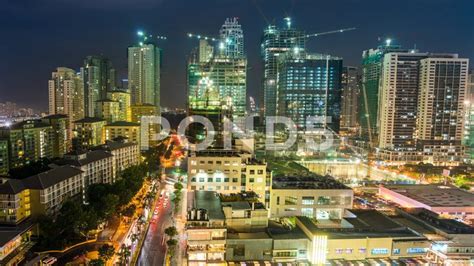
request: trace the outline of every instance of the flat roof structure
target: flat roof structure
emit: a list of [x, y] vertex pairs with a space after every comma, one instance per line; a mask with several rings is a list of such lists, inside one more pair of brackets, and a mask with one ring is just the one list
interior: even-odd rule
[[274, 177], [272, 184], [272, 189], [343, 189], [352, 190], [350, 188], [338, 181], [337, 181], [332, 177], [328, 175], [324, 176], [313, 174], [308, 176], [282, 176]]
[[416, 184], [414, 185], [391, 185], [381, 186], [379, 189], [379, 195], [388, 200], [398, 204], [404, 208], [423, 208], [434, 212], [438, 214], [445, 215], [449, 217], [459, 217], [465, 219], [474, 219], [474, 194], [465, 190], [460, 189], [454, 186], [437, 184]]

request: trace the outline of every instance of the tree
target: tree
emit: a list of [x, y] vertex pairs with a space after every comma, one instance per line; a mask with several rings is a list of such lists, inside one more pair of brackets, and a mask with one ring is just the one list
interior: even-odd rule
[[130, 205], [124, 209], [122, 213], [124, 216], [131, 217], [135, 214], [136, 208], [137, 207], [133, 204]]
[[171, 254], [173, 253], [174, 249], [177, 245], [178, 241], [175, 239], [169, 239], [169, 241], [168, 239], [166, 243], [168, 247], [168, 250], [169, 248]]
[[98, 259], [94, 259], [90, 261], [88, 265], [93, 266], [105, 266], [105, 262], [101, 259], [100, 258]]
[[115, 253], [115, 250], [113, 246], [108, 244], [104, 244], [104, 245], [100, 247], [98, 251], [99, 255], [99, 258], [106, 262], [112, 258]]
[[174, 184], [174, 187], [176, 191], [181, 191], [183, 188], [183, 186], [181, 182], [178, 182]]
[[167, 228], [166, 228], [164, 232], [165, 232], [165, 234], [169, 236], [171, 238], [175, 237], [178, 233], [178, 232], [175, 226], [171, 226]]
[[126, 244], [122, 244], [122, 245], [118, 254], [119, 258], [119, 261], [120, 265], [126, 265], [128, 264], [128, 260], [131, 255], [130, 247], [125, 245]]
[[133, 234], [132, 233], [131, 238], [132, 243], [136, 242], [139, 238], [139, 235], [137, 234]]

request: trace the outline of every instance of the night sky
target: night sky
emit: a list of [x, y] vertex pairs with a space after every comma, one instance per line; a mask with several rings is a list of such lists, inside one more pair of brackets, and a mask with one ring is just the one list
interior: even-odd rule
[[311, 52], [327, 53], [343, 57], [345, 65], [360, 65], [361, 50], [377, 46], [379, 37], [390, 37], [409, 49], [415, 45], [421, 51], [459, 53], [461, 57], [474, 58], [474, 0], [399, 0], [395, 1], [379, 0], [333, 0], [329, 1], [313, 0], [81, 0], [1, 0], [0, 5], [0, 102], [12, 101], [42, 110], [47, 110], [47, 82], [56, 67], [63, 66], [78, 70], [85, 55], [102, 54], [110, 58], [120, 74], [120, 78], [126, 78], [126, 48], [135, 41], [135, 31], [144, 29], [147, 33], [167, 36], [169, 40], [159, 43], [164, 52], [164, 64], [162, 74], [162, 106], [173, 107], [185, 107], [185, 71], [186, 57], [197, 42], [186, 38], [187, 31], [217, 36], [220, 27], [226, 17], [239, 17], [245, 36], [245, 48], [249, 61], [248, 95], [256, 96], [261, 83], [260, 40], [262, 32], [268, 21], [283, 25], [283, 17], [290, 15], [295, 26], [311, 33], [349, 27], [358, 27], [356, 31], [332, 35], [310, 40], [308, 47]]

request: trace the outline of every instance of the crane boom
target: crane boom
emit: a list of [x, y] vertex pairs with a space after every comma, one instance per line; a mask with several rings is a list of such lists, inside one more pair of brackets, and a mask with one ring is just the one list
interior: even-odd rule
[[317, 33], [311, 34], [309, 34], [305, 35], [305, 38], [316, 37], [320, 36], [325, 35], [336, 33], [342, 33], [348, 31], [356, 30], [355, 26], [350, 28], [347, 28], [335, 30], [324, 32]]
[[199, 34], [189, 33], [187, 33], [187, 36], [190, 38], [194, 38], [199, 40], [203, 39], [202, 40], [212, 41], [214, 42], [219, 41], [219, 39], [215, 37], [211, 37]]

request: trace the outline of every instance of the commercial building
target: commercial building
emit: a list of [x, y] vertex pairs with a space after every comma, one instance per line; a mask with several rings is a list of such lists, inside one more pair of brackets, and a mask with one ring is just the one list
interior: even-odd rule
[[144, 33], [138, 31], [139, 43], [128, 47], [128, 88], [131, 93], [131, 99], [132, 105], [137, 105], [150, 104], [156, 107], [159, 112], [160, 105], [160, 96], [161, 62], [161, 55], [162, 51], [155, 44], [148, 40], [148, 36]]
[[63, 67], [58, 67], [56, 71], [52, 73], [52, 78], [50, 79], [48, 84], [49, 88], [49, 115], [63, 114], [69, 116], [68, 134], [72, 134], [72, 122], [81, 119], [85, 116], [84, 96], [84, 88], [81, 81], [81, 77], [77, 75], [75, 71], [71, 69]]
[[339, 132], [340, 115], [341, 105], [341, 87], [342, 59], [328, 55], [316, 54], [309, 54], [302, 50], [297, 49], [278, 57], [277, 102], [277, 115], [288, 117], [296, 124], [298, 130], [304, 131], [312, 123], [307, 120], [308, 116], [316, 116], [323, 119], [320, 123], [329, 126], [334, 132]]
[[[100, 100], [107, 99], [107, 93], [115, 87], [116, 79], [116, 72], [111, 63], [110, 60], [102, 56], [88, 56], [84, 59], [83, 66], [81, 69], [81, 78], [83, 83], [85, 115], [91, 117], [97, 115], [96, 105], [96, 101]], [[74, 121], [81, 118], [76, 118], [71, 120]]]
[[0, 139], [6, 140], [8, 143], [10, 169], [23, 166], [35, 161], [37, 161], [43, 158], [53, 158], [53, 141], [54, 135], [52, 126], [44, 123], [38, 120], [27, 120], [8, 127], [0, 128]]
[[26, 221], [16, 226], [9, 225], [5, 226], [0, 226], [0, 265], [10, 266], [19, 265], [25, 258], [30, 249], [37, 243], [30, 237], [35, 234], [35, 227], [33, 223]]
[[409, 227], [424, 235], [431, 242], [425, 258], [432, 265], [446, 265], [450, 266], [457, 265], [472, 265], [474, 262], [474, 229], [470, 226], [455, 220], [443, 218], [437, 214], [425, 209], [417, 208], [410, 208], [397, 211], [396, 215], [389, 217], [399, 223]]
[[96, 101], [96, 113], [95, 117], [103, 119], [108, 123], [112, 123], [119, 120], [121, 116], [120, 104], [118, 101], [114, 101], [109, 99], [102, 99], [104, 100], [100, 100]]
[[312, 176], [288, 176], [274, 177], [271, 190], [270, 203], [270, 217], [274, 218], [298, 216], [305, 216], [321, 220], [327, 220], [342, 219], [346, 209], [351, 209], [353, 201], [353, 190], [339, 182], [328, 176], [310, 175]]
[[[188, 193], [189, 207], [186, 228], [188, 242], [187, 255], [189, 265], [218, 264], [225, 264], [229, 265], [253, 263], [282, 263], [314, 265], [361, 263], [371, 264], [413, 258], [421, 259], [427, 252], [429, 245], [427, 238], [379, 212], [372, 210], [346, 210], [344, 216], [339, 219], [327, 220], [317, 220], [309, 217], [299, 216], [287, 220], [286, 227], [281, 223], [270, 221], [263, 214], [268, 211], [261, 206], [249, 207], [252, 202], [246, 202], [235, 195], [221, 195], [212, 191], [194, 191]], [[236, 222], [245, 227], [236, 227]], [[257, 212], [263, 215], [254, 216]], [[226, 201], [226, 197], [234, 199]], [[257, 217], [259, 222], [255, 223]]]
[[73, 150], [80, 150], [85, 149], [103, 144], [105, 142], [104, 129], [107, 122], [103, 119], [92, 117], [87, 117], [80, 120], [74, 122], [74, 131], [73, 146]]
[[357, 67], [345, 66], [343, 68], [341, 80], [342, 93], [341, 94], [341, 111], [340, 132], [341, 134], [350, 135], [354, 135], [358, 130], [358, 109], [359, 105], [358, 103], [360, 92], [360, 75], [359, 71]]
[[468, 80], [468, 67], [469, 59], [459, 58], [457, 54], [452, 54], [449, 58], [445, 57], [430, 57], [420, 61], [420, 82], [418, 102], [417, 129], [417, 143], [418, 147], [423, 153], [423, 162], [439, 165], [456, 165], [463, 160], [464, 150], [462, 144], [465, 118], [467, 86]]
[[131, 142], [137, 143], [140, 147], [141, 145], [140, 124], [131, 122], [122, 121], [119, 121], [106, 125], [104, 129], [105, 131], [105, 140], [107, 141], [112, 140], [119, 137], [127, 138]]
[[263, 76], [263, 90], [260, 95], [265, 116], [275, 116], [277, 113], [277, 84], [278, 62], [278, 57], [287, 52], [296, 48], [297, 49], [305, 50], [305, 32], [292, 27], [291, 20], [287, 20], [287, 27], [283, 28], [278, 28], [274, 25], [269, 25], [264, 31], [261, 43], [261, 55], [264, 67]]
[[267, 163], [253, 159], [251, 154], [242, 151], [234, 150], [206, 150], [193, 153], [191, 153], [188, 159], [188, 189], [194, 190], [215, 191], [226, 194], [244, 191], [253, 191], [257, 193], [261, 202], [267, 203], [269, 199], [269, 193], [271, 181], [271, 172], [267, 170]]
[[398, 204], [402, 207], [407, 208], [423, 208], [436, 213], [444, 217], [456, 218], [469, 220], [474, 219], [474, 194], [464, 190], [451, 186], [435, 184], [431, 184], [427, 185], [387, 185], [379, 187], [379, 195], [388, 200]]
[[129, 92], [127, 91], [118, 90], [114, 90], [109, 92], [108, 97], [110, 99], [113, 101], [118, 102], [119, 106], [119, 113], [117, 121], [126, 121], [130, 122], [131, 120], [131, 97]]

